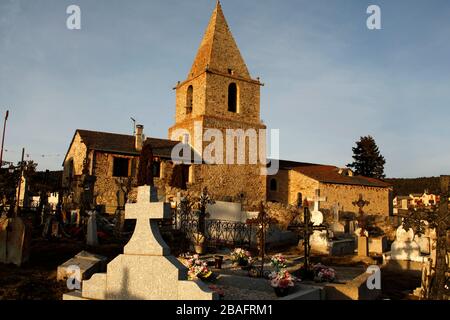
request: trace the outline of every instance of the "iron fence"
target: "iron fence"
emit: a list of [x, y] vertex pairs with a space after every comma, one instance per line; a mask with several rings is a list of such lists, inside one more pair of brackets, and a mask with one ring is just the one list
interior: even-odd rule
[[[205, 225], [205, 239], [208, 246], [210, 247], [233, 246], [250, 247], [252, 244], [253, 226], [241, 222], [237, 222], [221, 220], [206, 220]], [[195, 239], [195, 235], [198, 233], [199, 221], [196, 219], [181, 220], [180, 229], [185, 235], [187, 239]]]

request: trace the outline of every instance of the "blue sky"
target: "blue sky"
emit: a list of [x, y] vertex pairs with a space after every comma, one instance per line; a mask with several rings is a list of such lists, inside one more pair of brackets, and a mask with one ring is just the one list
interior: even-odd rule
[[[260, 77], [265, 84], [261, 97], [261, 117], [269, 127], [281, 130], [281, 158], [343, 166], [350, 162], [355, 141], [364, 135], [373, 135], [387, 161], [386, 172], [389, 177], [412, 177], [448, 174], [450, 170], [450, 1], [398, 0], [394, 1], [364, 0], [222, 0], [222, 7], [253, 78]], [[0, 0], [0, 110], [3, 115], [7, 108], [11, 111], [5, 141], [5, 161], [19, 161], [21, 146], [25, 147], [29, 156], [40, 164], [40, 169], [60, 169], [63, 158], [76, 128], [123, 133], [132, 133], [131, 115], [144, 125], [146, 135], [167, 138], [167, 130], [174, 122], [175, 96], [172, 89], [176, 82], [186, 78], [215, 4], [214, 0], [133, 0], [129, 1], [109, 0]], [[75, 31], [66, 29], [66, 7], [72, 4], [80, 5], [82, 14], [82, 30]], [[371, 31], [366, 28], [366, 8], [372, 4], [380, 5], [382, 14], [382, 30]]]

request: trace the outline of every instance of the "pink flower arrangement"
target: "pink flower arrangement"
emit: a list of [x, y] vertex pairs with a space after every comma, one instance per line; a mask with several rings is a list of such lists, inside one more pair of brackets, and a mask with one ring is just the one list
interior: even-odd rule
[[270, 281], [270, 283], [273, 288], [285, 288], [294, 287], [295, 283], [298, 280], [293, 276], [286, 270], [282, 270], [277, 272], [273, 272], [269, 275]]
[[286, 259], [282, 254], [279, 254], [272, 256], [271, 261], [272, 266], [274, 267], [276, 271], [279, 271], [286, 268]]
[[209, 277], [212, 273], [209, 269], [206, 262], [202, 261], [199, 257], [200, 256], [196, 254], [189, 259], [187, 260], [188, 274], [190, 280], [199, 279], [197, 278], [205, 279]]
[[252, 258], [250, 252], [245, 250], [241, 248], [235, 248], [231, 254], [231, 259], [233, 263], [236, 263], [240, 265], [244, 265], [251, 264], [252, 262]]
[[318, 282], [333, 282], [336, 278], [336, 273], [334, 269], [325, 266], [319, 263], [314, 266], [313, 269], [315, 277], [314, 280]]

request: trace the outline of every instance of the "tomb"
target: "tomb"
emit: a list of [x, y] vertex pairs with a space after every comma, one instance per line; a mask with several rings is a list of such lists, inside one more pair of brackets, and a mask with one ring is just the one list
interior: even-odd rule
[[95, 273], [104, 271], [106, 267], [106, 258], [102, 256], [98, 255], [91, 254], [85, 251], [82, 251], [61, 265], [57, 269], [57, 281], [61, 281], [67, 279], [71, 274], [70, 270], [72, 270], [74, 266], [80, 269], [80, 280], [84, 280], [88, 279]]
[[82, 291], [77, 291], [63, 296], [63, 300], [212, 300], [218, 297], [200, 281], [188, 281], [187, 270], [170, 252], [169, 248], [160, 235], [157, 220], [170, 217], [170, 203], [157, 202], [156, 188], [148, 186], [138, 187], [137, 203], [127, 203], [125, 209], [125, 219], [136, 219], [136, 226], [132, 237], [124, 249], [124, 253], [118, 256], [108, 264], [106, 273], [94, 274], [91, 279], [82, 282]]
[[403, 224], [396, 230], [396, 240], [392, 244], [391, 251], [384, 254], [384, 261], [386, 262], [394, 260], [419, 262], [422, 263], [427, 261], [427, 257], [421, 255], [420, 248], [419, 244], [414, 240], [414, 232], [411, 228], [407, 231], [403, 228]]

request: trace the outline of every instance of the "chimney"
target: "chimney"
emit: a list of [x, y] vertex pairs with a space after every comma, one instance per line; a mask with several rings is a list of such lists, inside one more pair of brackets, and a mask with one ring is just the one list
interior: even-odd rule
[[142, 151], [144, 139], [143, 130], [144, 130], [144, 126], [142, 125], [136, 125], [135, 144], [135, 149], [140, 152], [141, 151]]

